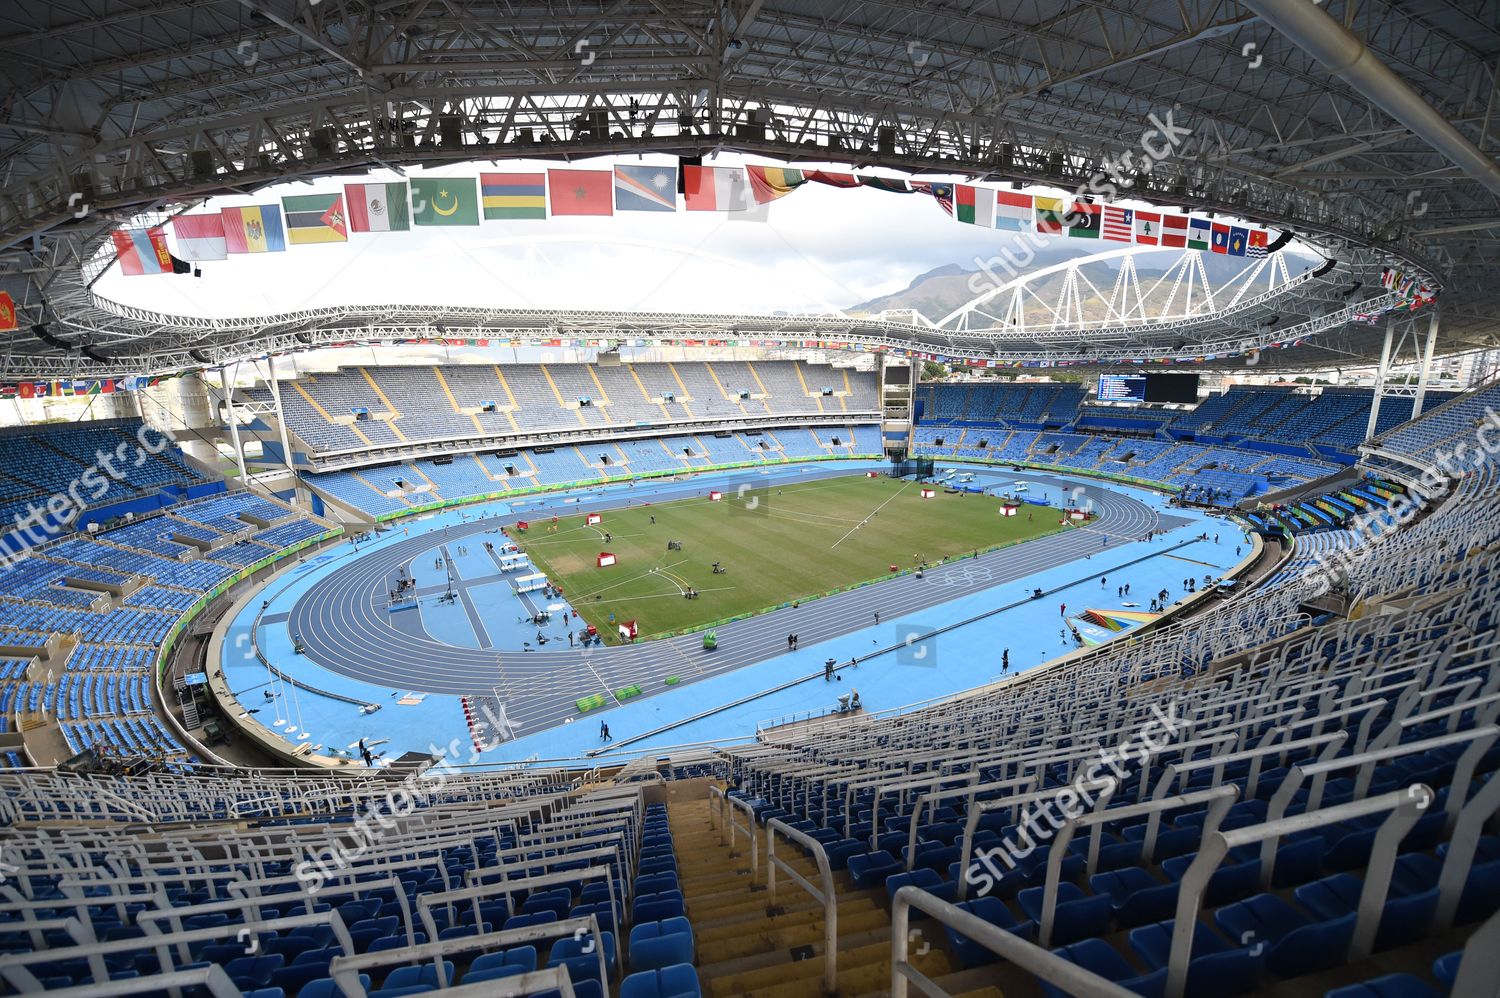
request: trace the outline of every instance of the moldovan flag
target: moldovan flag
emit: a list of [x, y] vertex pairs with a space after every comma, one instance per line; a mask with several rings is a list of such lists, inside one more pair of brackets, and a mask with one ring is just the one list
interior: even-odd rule
[[479, 201], [475, 179], [471, 177], [457, 178], [414, 178], [410, 181], [413, 208], [412, 215], [414, 224], [420, 226], [476, 226], [480, 224]]
[[228, 252], [225, 238], [222, 214], [180, 215], [172, 220], [171, 227], [181, 258], [191, 261], [222, 260], [227, 259]]
[[282, 201], [289, 241], [296, 245], [347, 241], [347, 220], [342, 193], [326, 193], [285, 197]]
[[586, 216], [613, 215], [613, 173], [609, 170], [570, 170], [548, 169], [547, 174], [552, 216], [571, 215]]
[[675, 167], [636, 165], [618, 165], [614, 169], [615, 206], [617, 210], [669, 212], [675, 212], [677, 180]]
[[232, 254], [274, 252], [284, 251], [287, 247], [279, 208], [275, 206], [251, 206], [242, 208], [227, 208], [222, 210], [223, 225], [228, 253]]
[[744, 168], [703, 167], [689, 164], [684, 167], [684, 188], [687, 211], [729, 211], [746, 210], [753, 205]]
[[166, 244], [165, 230], [159, 226], [148, 229], [128, 229], [115, 231], [112, 235], [122, 273], [128, 276], [137, 276], [173, 273], [173, 266]]
[[1161, 231], [1161, 215], [1157, 212], [1136, 211], [1135, 216], [1135, 225], [1134, 240], [1137, 244], [1150, 245], [1158, 245]]
[[1188, 225], [1188, 218], [1181, 215], [1163, 214], [1161, 222], [1162, 226], [1161, 245], [1167, 247], [1182, 248], [1186, 246]]
[[406, 182], [351, 184], [345, 185], [345, 202], [350, 230], [356, 232], [408, 231], [411, 227]]
[[757, 204], [765, 204], [789, 194], [798, 187], [807, 182], [801, 170], [781, 167], [746, 166], [752, 196]]
[[1017, 231], [1029, 231], [1033, 223], [1033, 200], [1031, 195], [997, 190], [995, 194], [995, 228]]
[[1194, 250], [1209, 250], [1211, 239], [1211, 223], [1207, 219], [1195, 216], [1189, 218], [1189, 228], [1187, 248]]
[[995, 190], [963, 184], [957, 184], [955, 190], [955, 217], [962, 222], [989, 227], [995, 227]]
[[1064, 205], [1061, 199], [1038, 196], [1034, 198], [1036, 231], [1045, 234], [1062, 234], [1064, 228], [1063, 223]]
[[545, 186], [545, 176], [541, 173], [529, 173], [507, 174], [481, 172], [480, 177], [481, 199], [485, 220], [508, 219], [546, 219]]

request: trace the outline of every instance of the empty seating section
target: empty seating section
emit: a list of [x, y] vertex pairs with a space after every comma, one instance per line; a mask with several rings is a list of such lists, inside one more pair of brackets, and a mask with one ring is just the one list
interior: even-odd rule
[[814, 458], [880, 457], [883, 448], [878, 426], [852, 425], [843, 427], [796, 428], [759, 431], [740, 431], [724, 436], [707, 433], [636, 440], [599, 441], [501, 454], [457, 455], [443, 465], [426, 458], [398, 464], [308, 475], [307, 480], [332, 498], [373, 516], [395, 514], [429, 503], [540, 488], [551, 488], [623, 479], [628, 476], [684, 472], [718, 466]]
[[102, 506], [147, 495], [167, 486], [189, 486], [205, 480], [187, 466], [177, 446], [137, 420], [121, 419], [70, 424], [42, 424], [0, 434], [0, 522], [13, 523], [33, 506], [43, 508], [53, 495], [64, 495], [87, 506]]
[[[315, 451], [359, 450], [370, 446], [524, 432], [615, 426], [670, 425], [694, 419], [832, 413], [874, 414], [878, 407], [875, 373], [791, 361], [717, 362], [627, 364], [611, 367], [577, 364], [537, 364], [355, 367], [303, 377], [279, 386], [289, 430]], [[266, 386], [245, 393], [255, 402], [269, 401], [271, 392]]]
[[[1451, 459], [1458, 455], [1469, 465], [1474, 464], [1476, 453], [1483, 453], [1483, 448], [1476, 440], [1476, 434], [1481, 425], [1496, 426], [1495, 412], [1500, 405], [1500, 384], [1492, 384], [1487, 387], [1425, 413], [1423, 418], [1396, 429], [1371, 441], [1377, 448], [1405, 455], [1421, 463], [1431, 463], [1446, 455]], [[1491, 429], [1485, 436], [1489, 437], [1500, 431]]]

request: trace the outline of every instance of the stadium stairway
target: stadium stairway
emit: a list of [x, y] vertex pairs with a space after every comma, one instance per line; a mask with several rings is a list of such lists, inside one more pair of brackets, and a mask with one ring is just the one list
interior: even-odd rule
[[[731, 850], [709, 819], [713, 800], [677, 800], [668, 805], [668, 816], [678, 861], [679, 881], [696, 940], [698, 973], [704, 995], [714, 998], [745, 996], [752, 998], [818, 998], [823, 995], [825, 925], [822, 906], [784, 874], [778, 874], [776, 907], [769, 911], [763, 831], [758, 832], [759, 855], [755, 875], [743, 835]], [[890, 919], [888, 898], [883, 888], [857, 889], [846, 870], [834, 872], [837, 897], [838, 994], [845, 997], [887, 995], [890, 981]], [[936, 946], [915, 960], [917, 968], [938, 982], [950, 995], [974, 998], [1000, 998], [1002, 991], [988, 984], [984, 972], [956, 970], [959, 965], [943, 948]], [[777, 856], [816, 885], [819, 873], [815, 861], [787, 840], [779, 840]]]

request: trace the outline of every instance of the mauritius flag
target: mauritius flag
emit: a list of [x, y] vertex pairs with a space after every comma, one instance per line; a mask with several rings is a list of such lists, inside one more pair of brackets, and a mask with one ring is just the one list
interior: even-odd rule
[[507, 174], [481, 172], [480, 177], [481, 196], [484, 218], [488, 220], [507, 219], [546, 219], [545, 178], [543, 173], [525, 173]]
[[330, 193], [293, 196], [282, 198], [289, 242], [296, 245], [337, 242], [346, 242], [348, 237], [347, 218], [342, 193]]
[[413, 178], [410, 183], [413, 208], [412, 214], [414, 223], [419, 226], [476, 226], [480, 224], [479, 200], [474, 177], [460, 178]]

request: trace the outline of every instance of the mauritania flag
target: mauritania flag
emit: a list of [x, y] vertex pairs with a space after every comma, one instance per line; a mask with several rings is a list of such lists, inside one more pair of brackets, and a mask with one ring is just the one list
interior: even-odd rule
[[415, 178], [411, 180], [412, 215], [415, 226], [476, 226], [480, 224], [479, 202], [475, 178]]
[[525, 173], [507, 174], [481, 172], [480, 177], [481, 197], [484, 218], [488, 220], [515, 219], [546, 219], [545, 176], [541, 173]]
[[275, 252], [285, 251], [286, 243], [280, 209], [273, 205], [227, 208], [222, 210], [224, 233], [228, 254]]
[[962, 222], [988, 227], [994, 227], [995, 219], [995, 190], [963, 184], [957, 184], [955, 191], [955, 217]]
[[348, 214], [349, 228], [356, 232], [407, 231], [410, 227], [410, 219], [407, 197], [407, 186], [405, 182], [350, 184], [345, 186], [345, 202]]
[[675, 167], [636, 165], [618, 165], [614, 167], [613, 182], [615, 206], [620, 211], [643, 211], [676, 212], [677, 175]]
[[1205, 251], [1210, 249], [1212, 224], [1208, 219], [1195, 216], [1189, 218], [1189, 231], [1187, 245], [1187, 249]]
[[282, 199], [289, 242], [296, 245], [347, 241], [347, 217], [342, 193], [325, 193], [286, 197]]

